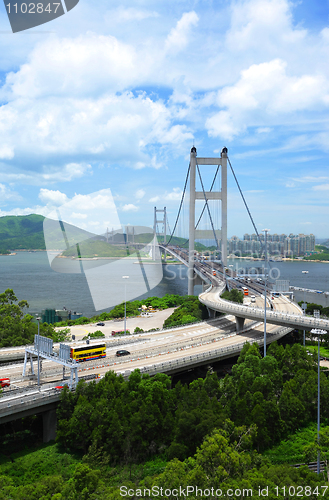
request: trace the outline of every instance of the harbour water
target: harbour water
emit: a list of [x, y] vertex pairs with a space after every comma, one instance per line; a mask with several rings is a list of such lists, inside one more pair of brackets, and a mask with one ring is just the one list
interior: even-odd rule
[[[13, 289], [19, 300], [26, 299], [30, 306], [30, 312], [39, 312], [43, 309], [48, 308], [60, 309], [65, 305], [68, 309], [81, 312], [88, 317], [100, 312], [95, 310], [91, 294], [84, 274], [56, 273], [50, 266], [46, 252], [18, 252], [13, 256], [0, 256], [0, 293], [9, 288]], [[289, 280], [291, 285], [316, 290], [329, 291], [329, 264], [295, 260], [291, 262], [270, 262], [270, 273], [275, 279]], [[149, 296], [163, 297], [166, 293], [183, 295], [187, 293], [187, 269], [182, 265], [169, 265], [163, 266], [163, 280], [146, 294], [140, 295], [137, 285], [133, 292], [134, 298], [139, 299]], [[244, 267], [260, 267], [264, 263], [236, 259], [229, 262], [234, 269]], [[317, 298], [320, 304], [323, 295], [319, 294]], [[129, 288], [134, 287], [134, 283], [129, 283]], [[307, 301], [311, 301], [309, 297], [305, 297]], [[306, 270], [308, 274], [301, 273]], [[120, 302], [118, 294], [118, 299], [116, 303]]]

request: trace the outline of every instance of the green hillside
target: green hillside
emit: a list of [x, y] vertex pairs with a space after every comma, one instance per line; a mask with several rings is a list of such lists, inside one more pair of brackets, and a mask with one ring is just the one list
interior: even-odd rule
[[62, 254], [63, 256], [82, 257], [109, 257], [113, 258], [118, 257], [122, 258], [127, 256], [134, 252], [134, 249], [130, 249], [123, 245], [112, 245], [104, 241], [89, 239], [81, 242], [77, 245], [72, 246], [66, 250]]
[[8, 216], [0, 217], [0, 253], [6, 253], [11, 250], [18, 249], [45, 249], [45, 243], [43, 233], [43, 223], [44, 217], [36, 214], [32, 214], [27, 216]]

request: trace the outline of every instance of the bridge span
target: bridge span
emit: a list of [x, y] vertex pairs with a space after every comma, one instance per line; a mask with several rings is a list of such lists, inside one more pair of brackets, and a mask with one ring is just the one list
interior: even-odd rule
[[[194, 272], [206, 283], [210, 285], [208, 289], [199, 295], [199, 300], [211, 310], [234, 315], [236, 319], [237, 327], [237, 331], [242, 330], [245, 318], [261, 321], [264, 321], [265, 308], [259, 307], [252, 307], [252, 305], [246, 305], [238, 304], [222, 299], [221, 294], [226, 290], [226, 279], [224, 271], [216, 272], [216, 276], [213, 275], [213, 268], [207, 261], [203, 262], [196, 261], [194, 267]], [[266, 312], [266, 321], [272, 324], [288, 327], [291, 329], [300, 328], [308, 331], [312, 329], [320, 329], [329, 331], [329, 320], [321, 319], [303, 315], [303, 311], [297, 304], [285, 297], [280, 301], [268, 301], [269, 307]], [[175, 247], [161, 246], [163, 248], [188, 268], [188, 253]], [[253, 288], [253, 284], [248, 284], [248, 287]], [[233, 276], [231, 280], [236, 281]], [[265, 298], [263, 294], [264, 302]]]

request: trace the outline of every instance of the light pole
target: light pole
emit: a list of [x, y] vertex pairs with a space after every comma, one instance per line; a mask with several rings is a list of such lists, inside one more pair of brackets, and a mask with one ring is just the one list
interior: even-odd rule
[[267, 229], [264, 229], [261, 231], [265, 233], [265, 296], [264, 315], [264, 357], [266, 357], [266, 318], [267, 298], [267, 233], [271, 230]]
[[[312, 329], [311, 332], [313, 334], [318, 335], [318, 395], [317, 416], [317, 436], [318, 446], [319, 448], [320, 435], [319, 437], [320, 427], [320, 336], [324, 334], [327, 334], [327, 331], [318, 329]], [[318, 447], [317, 460], [317, 474], [320, 474], [320, 450]]]
[[40, 334], [39, 336], [40, 328], [40, 317], [37, 317], [38, 325], [38, 331], [37, 342], [38, 360], [38, 371], [37, 380], [39, 391], [40, 389], [40, 354], [39, 356], [40, 346], [39, 344], [40, 340]]
[[[125, 311], [124, 318], [124, 333], [126, 336], [126, 281], [125, 283], [125, 306], [124, 313]], [[122, 276], [122, 278], [126, 280], [127, 279], [129, 279], [129, 276]]]
[[[305, 295], [305, 285], [304, 288], [304, 301], [302, 307], [304, 316], [306, 314], [306, 310], [307, 306], [306, 308]], [[303, 331], [303, 345], [305, 348], [305, 328]], [[301, 273], [306, 275], [310, 272], [306, 270], [301, 272]]]

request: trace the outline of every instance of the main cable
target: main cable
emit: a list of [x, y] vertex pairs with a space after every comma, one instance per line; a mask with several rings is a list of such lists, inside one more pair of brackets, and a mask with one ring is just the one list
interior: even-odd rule
[[256, 234], [260, 242], [262, 251], [264, 250], [264, 247], [261, 239], [257, 229], [250, 211], [247, 203], [244, 196], [236, 176], [229, 158], [228, 157], [228, 161], [233, 175], [240, 193], [245, 206], [250, 218]]
[[[185, 182], [184, 188], [180, 205], [178, 213], [173, 230], [173, 231], [170, 236], [170, 238], [167, 244], [168, 245], [170, 243], [174, 233], [175, 232], [178, 221], [182, 207], [186, 190], [186, 188], [190, 171], [190, 162], [189, 165]], [[184, 245], [186, 243], [185, 241]]]

